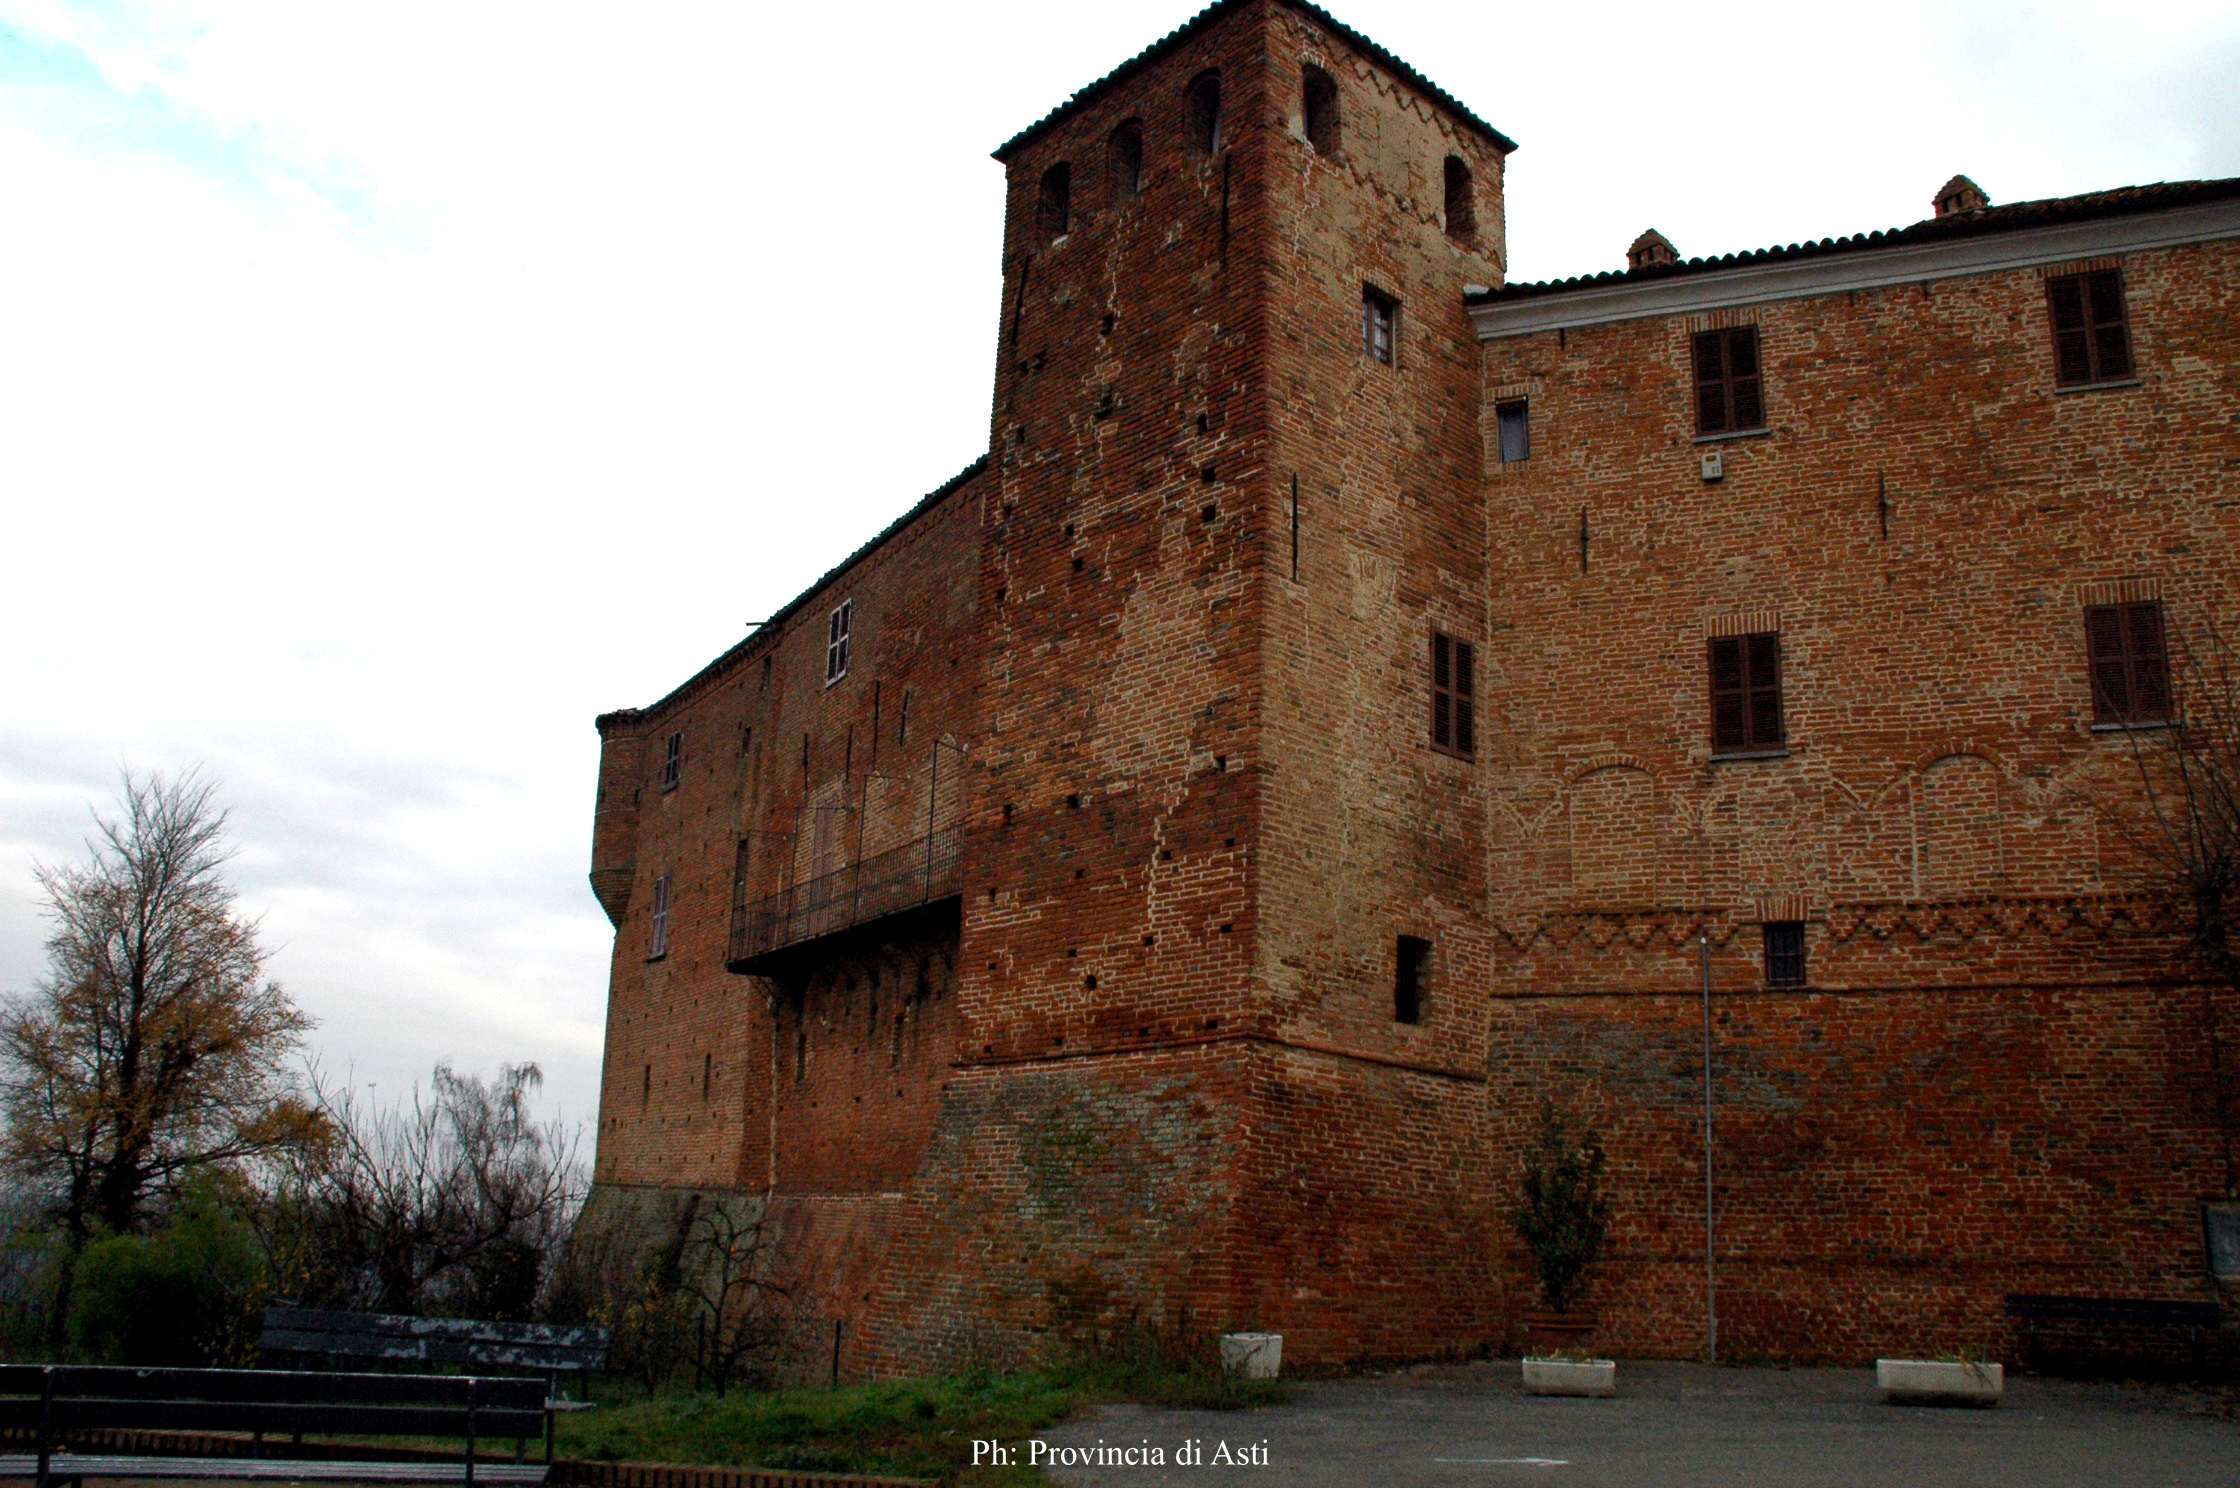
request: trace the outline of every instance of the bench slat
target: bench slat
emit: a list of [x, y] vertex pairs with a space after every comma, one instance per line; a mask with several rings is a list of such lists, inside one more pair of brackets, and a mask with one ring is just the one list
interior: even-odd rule
[[2217, 1304], [2173, 1299], [2138, 1299], [2032, 1294], [2008, 1294], [2005, 1298], [2006, 1314], [2019, 1319], [2062, 1319], [2176, 1324], [2216, 1327], [2222, 1319]]
[[[102, 1479], [217, 1479], [224, 1480], [443, 1483], [465, 1484], [464, 1462], [365, 1462], [227, 1458], [110, 1456], [55, 1454], [51, 1459], [51, 1476]], [[512, 1485], [542, 1485], [550, 1472], [544, 1465], [476, 1462], [474, 1476], [477, 1484]], [[0, 1479], [35, 1478], [38, 1459], [29, 1454], [0, 1454]]]
[[576, 1371], [604, 1371], [606, 1350], [531, 1343], [490, 1343], [360, 1332], [331, 1333], [267, 1327], [260, 1338], [260, 1348], [270, 1353], [293, 1353], [461, 1364], [488, 1367]]
[[265, 1328], [321, 1333], [350, 1333], [471, 1342], [604, 1350], [611, 1344], [608, 1330], [596, 1326], [499, 1322], [275, 1307], [267, 1309], [264, 1321]]
[[[262, 1432], [268, 1435], [299, 1433], [324, 1435], [465, 1437], [468, 1429], [467, 1410], [409, 1406], [92, 1399], [57, 1396], [51, 1404], [52, 1428], [57, 1431], [111, 1428], [154, 1431]], [[542, 1437], [546, 1425], [543, 1411], [491, 1409], [474, 1412], [476, 1434], [490, 1439]], [[42, 1412], [41, 1400], [13, 1397], [0, 1403], [0, 1423], [15, 1429], [37, 1430]]]
[[[466, 1377], [265, 1370], [142, 1369], [119, 1366], [55, 1366], [52, 1372], [55, 1395], [113, 1399], [155, 1399], [304, 1404], [328, 1401], [358, 1405], [417, 1405], [464, 1410], [469, 1385]], [[477, 1401], [482, 1408], [542, 1409], [544, 1382], [532, 1379], [481, 1378], [477, 1385]], [[0, 1396], [38, 1396], [44, 1391], [47, 1371], [43, 1365], [0, 1365]]]

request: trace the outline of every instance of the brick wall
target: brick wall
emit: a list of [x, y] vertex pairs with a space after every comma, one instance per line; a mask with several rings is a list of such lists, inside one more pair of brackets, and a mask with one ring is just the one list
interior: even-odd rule
[[[1998, 1342], [2006, 1289], [2203, 1294], [2197, 1204], [2224, 1184], [2196, 989], [2095, 804], [2125, 798], [2133, 737], [2091, 729], [2081, 605], [2102, 591], [2160, 595], [2180, 625], [2232, 613], [2235, 433], [2232, 245], [2154, 250], [2128, 259], [2139, 386], [2055, 394], [2039, 273], [2018, 270], [1480, 342], [1464, 291], [1503, 280], [1503, 141], [1328, 16], [1281, 0], [1225, 4], [1012, 144], [989, 457], [659, 704], [605, 717], [593, 882], [618, 927], [597, 1166], [604, 1194], [729, 1190], [765, 1196], [808, 1315], [848, 1323], [845, 1373], [1001, 1363], [1129, 1328], [1276, 1327], [1301, 1363], [1440, 1355], [1501, 1343], [1536, 1297], [1508, 1222], [1519, 1147], [1548, 1100], [1595, 1120], [1609, 1141], [1617, 1227], [1592, 1297], [1612, 1350], [1686, 1354], [1701, 1342], [1700, 947], [1712, 947], [1727, 1346], [1799, 1358]], [[731, 940], [765, 906], [954, 829], [964, 854], [935, 902], [791, 949]], [[1711, 635], [1780, 631], [1788, 734], [1779, 758], [1712, 760], [1705, 655]], [[1714, 321], [1760, 328], [1770, 430], [1721, 444], [1725, 479], [1705, 484], [1692, 422], [1688, 338]], [[1478, 648], [1475, 755], [1431, 747], [1432, 632]], [[1811, 975], [1800, 991], [1765, 987], [1761, 924], [1803, 920]], [[1395, 1018], [1397, 937], [1429, 943], [1421, 1019]], [[1305, 138], [1306, 67], [1337, 82], [1336, 146]], [[1187, 90], [1209, 71], [1222, 83], [1220, 148], [1192, 142]], [[1530, 398], [1532, 459], [1500, 464], [1493, 407]], [[1394, 360], [1364, 351], [1363, 291], [1398, 302]], [[1116, 182], [1107, 142], [1129, 120], [1142, 128], [1141, 190]], [[852, 608], [848, 675], [827, 685], [828, 614]], [[654, 882], [674, 885], [670, 949], [649, 960]], [[1475, 231], [1446, 215], [1449, 157], [1469, 170]], [[1072, 182], [1063, 233], [1043, 212], [1043, 181], [1062, 162]], [[661, 789], [668, 737], [683, 733], [680, 783]]]

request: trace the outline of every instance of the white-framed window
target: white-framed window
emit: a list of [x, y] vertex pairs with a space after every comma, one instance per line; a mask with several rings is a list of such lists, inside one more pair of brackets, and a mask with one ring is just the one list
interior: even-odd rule
[[852, 600], [845, 600], [831, 612], [829, 619], [825, 680], [828, 686], [844, 677], [848, 671]]
[[669, 945], [669, 932], [672, 890], [672, 876], [664, 873], [654, 880], [651, 913], [649, 959], [660, 959], [666, 956]]

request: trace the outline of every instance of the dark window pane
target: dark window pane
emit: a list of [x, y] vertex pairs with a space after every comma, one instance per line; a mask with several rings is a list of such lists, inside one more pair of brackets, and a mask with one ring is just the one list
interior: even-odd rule
[[1396, 1022], [1412, 1024], [1420, 1022], [1430, 942], [1417, 937], [1404, 935], [1397, 938], [1396, 948], [1393, 1016]]
[[1516, 463], [1528, 459], [1530, 454], [1529, 415], [1528, 403], [1520, 400], [1500, 404], [1497, 408], [1500, 460], [1504, 463]]
[[1767, 923], [1764, 927], [1766, 975], [1770, 985], [1802, 985], [1806, 980], [1804, 923], [1791, 921]]

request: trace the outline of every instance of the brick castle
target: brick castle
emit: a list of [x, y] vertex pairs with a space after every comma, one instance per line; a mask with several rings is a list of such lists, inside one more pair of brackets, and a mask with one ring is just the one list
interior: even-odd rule
[[1597, 1125], [1610, 1151], [1611, 1245], [1588, 1296], [1604, 1352], [1686, 1356], [1704, 1345], [1703, 963], [1710, 965], [1722, 1350], [1798, 1359], [2011, 1344], [2005, 1292], [2213, 1299], [2205, 1228], [2231, 1212], [2234, 1003], [2191, 972], [2170, 910], [2141, 889], [2103, 803], [2132, 793], [2134, 749], [2166, 720], [2181, 638], [2240, 614], [2240, 180], [2156, 186], [1999, 207], [1956, 177], [1925, 221], [1884, 233], [1698, 261], [1645, 232], [1622, 271], [1550, 284], [1504, 283], [1503, 136], [1395, 56], [1297, 0], [1224, 0], [1002, 146], [1008, 205], [989, 452], [657, 704], [605, 715], [591, 881], [616, 928], [593, 1210], [646, 1215], [687, 1195], [748, 1201], [768, 1215], [809, 1313], [845, 1322], [848, 1375], [1027, 1359], [1054, 1338], [1126, 1325], [1270, 1328], [1303, 1363], [1431, 1357], [1505, 1345], [1538, 1298], [1505, 1214], [1544, 1102]]

